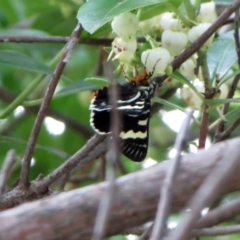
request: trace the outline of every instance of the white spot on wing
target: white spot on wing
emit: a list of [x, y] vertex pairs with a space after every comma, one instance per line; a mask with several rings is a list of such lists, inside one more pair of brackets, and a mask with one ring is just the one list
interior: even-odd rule
[[138, 125], [145, 126], [147, 125], [148, 119], [144, 120], [140, 120], [138, 121]]
[[126, 103], [134, 101], [140, 97], [140, 92], [136, 92], [138, 93], [132, 98], [125, 101], [119, 100], [118, 99], [117, 103]]
[[127, 105], [125, 106], [118, 107], [119, 110], [128, 109], [142, 109], [144, 106], [143, 105], [139, 106], [134, 105], [136, 106]]
[[139, 131], [137, 132], [133, 132], [133, 130], [131, 130], [127, 132], [121, 132], [119, 136], [123, 139], [133, 138], [134, 139], [139, 138], [143, 139], [147, 137], [147, 131], [143, 132]]

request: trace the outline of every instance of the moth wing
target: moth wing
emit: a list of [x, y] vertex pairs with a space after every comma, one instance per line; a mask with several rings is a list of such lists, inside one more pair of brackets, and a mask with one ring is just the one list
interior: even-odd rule
[[[150, 109], [145, 108], [145, 109], [142, 113], [142, 114], [136, 116], [130, 115], [123, 115], [123, 125], [120, 133], [120, 137], [122, 140], [122, 153], [129, 158], [134, 161], [138, 162], [143, 160], [146, 156], [148, 148], [149, 125]], [[150, 106], [150, 102], [149, 100], [149, 104]]]

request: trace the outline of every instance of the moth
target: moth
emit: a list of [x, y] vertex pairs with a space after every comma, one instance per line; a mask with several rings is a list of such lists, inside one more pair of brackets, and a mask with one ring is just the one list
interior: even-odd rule
[[[134, 78], [128, 78], [128, 83], [122, 85], [118, 84], [117, 89], [119, 93], [119, 97], [117, 100], [117, 110], [121, 112], [122, 120], [121, 130], [119, 135], [121, 140], [121, 151], [125, 156], [134, 161], [139, 162], [143, 160], [146, 156], [148, 148], [149, 125], [150, 111], [151, 106], [150, 104], [150, 100], [154, 93], [157, 84], [148, 82], [149, 75], [146, 71], [142, 74], [138, 75]], [[93, 92], [89, 109], [91, 110], [90, 120], [90, 124], [97, 133], [102, 135], [106, 134], [110, 134], [111, 119], [110, 118], [112, 107], [109, 100], [109, 87], [105, 87], [101, 89]]]

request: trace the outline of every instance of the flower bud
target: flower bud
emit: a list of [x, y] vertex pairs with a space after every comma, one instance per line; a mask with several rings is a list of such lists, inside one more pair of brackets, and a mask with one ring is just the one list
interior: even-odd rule
[[198, 22], [205, 23], [205, 22], [212, 23], [217, 19], [217, 15], [215, 6], [215, 2], [213, 1], [209, 1], [211, 2], [202, 3], [200, 6], [200, 11], [197, 17]]
[[[190, 42], [193, 42], [197, 40], [211, 25], [210, 23], [202, 23], [198, 24], [198, 25], [191, 28], [188, 33], [188, 38]], [[205, 49], [206, 49], [211, 46], [214, 36], [213, 34], [203, 45], [202, 48]]]
[[[190, 107], [194, 109], [201, 109], [202, 101], [200, 97], [190, 88], [186, 85], [185, 84], [181, 90], [180, 89], [180, 94], [183, 99], [187, 104]], [[194, 85], [199, 92], [204, 92], [204, 87], [202, 82], [197, 79], [194, 81]]]
[[129, 12], [125, 12], [115, 17], [114, 18], [111, 25], [112, 26], [112, 30], [125, 41], [127, 41], [136, 37], [136, 33], [138, 29], [138, 21], [137, 16]]
[[188, 40], [187, 34], [186, 34], [182, 32], [175, 32], [171, 30], [164, 30], [163, 34], [162, 35], [162, 43], [163, 47], [167, 49], [169, 51], [172, 56], [176, 56], [180, 54], [185, 48], [187, 46]]
[[112, 48], [116, 55], [115, 56], [113, 59], [113, 60], [118, 59], [122, 63], [130, 63], [132, 59], [137, 48], [137, 43], [135, 39], [134, 39], [130, 41], [125, 42], [122, 38], [116, 37], [112, 43]]
[[196, 77], [195, 73], [196, 63], [192, 58], [188, 58], [185, 62], [182, 63], [179, 70], [181, 71], [179, 72], [185, 76], [195, 79]]
[[142, 53], [141, 58], [142, 63], [145, 65], [148, 72], [153, 74], [154, 75], [163, 74], [171, 60], [171, 56], [167, 49], [159, 47], [158, 48], [150, 49], [147, 50]]
[[164, 30], [175, 30], [182, 29], [183, 26], [181, 21], [179, 19], [175, 18], [174, 17], [173, 13], [168, 12], [161, 14], [160, 23], [160, 27]]
[[229, 88], [229, 86], [225, 83], [221, 85], [220, 88], [220, 94], [219, 98], [226, 98], [228, 94]]

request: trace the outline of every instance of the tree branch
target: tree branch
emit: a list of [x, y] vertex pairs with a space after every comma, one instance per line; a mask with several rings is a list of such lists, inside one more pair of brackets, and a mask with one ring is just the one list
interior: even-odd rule
[[[97, 210], [101, 194], [107, 189], [107, 182], [98, 184], [60, 194], [49, 198], [26, 204], [20, 206], [0, 213], [0, 238], [3, 240], [11, 240], [26, 239], [33, 238], [37, 240], [43, 239], [90, 239]], [[137, 226], [153, 219], [156, 212], [159, 194], [158, 190], [163, 183], [169, 164], [168, 162], [163, 162], [148, 169], [126, 175], [117, 179], [113, 204], [106, 233], [108, 236], [121, 233], [126, 229]], [[229, 162], [229, 156], [236, 155], [240, 156], [240, 138], [231, 140], [216, 144], [209, 149], [200, 151], [196, 154], [191, 154], [183, 156], [181, 167], [176, 179], [177, 184], [174, 186], [173, 193], [172, 211], [178, 211], [183, 208], [188, 201], [207, 176], [212, 174], [212, 171], [220, 161]], [[239, 190], [240, 178], [239, 174], [232, 174], [229, 179], [228, 184], [221, 186], [221, 195], [233, 192]], [[240, 171], [237, 167], [235, 171]]]
[[27, 201], [38, 199], [52, 194], [52, 193], [48, 188], [51, 184], [65, 174], [70, 173], [74, 169], [76, 170], [83, 167], [86, 163], [92, 160], [97, 158], [101, 154], [105, 152], [107, 148], [104, 140], [107, 136], [94, 135], [88, 142], [85, 146], [73, 155], [60, 166], [47, 176], [36, 180], [31, 183], [29, 188], [23, 190], [18, 187], [4, 194], [0, 200], [0, 210], [1, 210], [13, 207]]
[[225, 221], [229, 220], [240, 214], [240, 199], [236, 199], [226, 204], [221, 205], [218, 207], [210, 211], [197, 222], [196, 228], [208, 228], [221, 223]]
[[199, 137], [199, 143], [198, 148], [200, 149], [204, 149], [205, 147], [205, 145], [207, 137], [208, 132], [209, 118], [209, 107], [208, 105], [204, 103], [203, 106], [202, 117], [200, 130]]
[[78, 23], [72, 34], [68, 43], [66, 46], [62, 56], [52, 76], [49, 84], [43, 101], [40, 108], [35, 122], [31, 132], [27, 147], [23, 161], [20, 176], [19, 183], [19, 187], [23, 189], [27, 188], [29, 184], [28, 181], [30, 165], [35, 146], [41, 127], [43, 121], [49, 105], [53, 95], [56, 87], [64, 68], [70, 57], [72, 53], [73, 49], [76, 44], [78, 40], [79, 36], [83, 29], [80, 23]]
[[[70, 38], [69, 37], [55, 36], [44, 37], [38, 36], [0, 36], [0, 42], [5, 43], [13, 42], [18, 43], [63, 43], [61, 44], [66, 43], [68, 42]], [[111, 38], [86, 38], [82, 39], [79, 39], [78, 42], [79, 44], [96, 45], [111, 46], [111, 44], [113, 41], [113, 39]], [[146, 42], [146, 41], [145, 37], [140, 37], [136, 40], [139, 42]], [[156, 39], [159, 40], [161, 39]]]
[[204, 236], [218, 236], [227, 235], [235, 233], [239, 233], [240, 231], [240, 225], [236, 225], [232, 226], [216, 227], [210, 228], [206, 228], [198, 230], [196, 230], [193, 232], [193, 236], [197, 237]]

